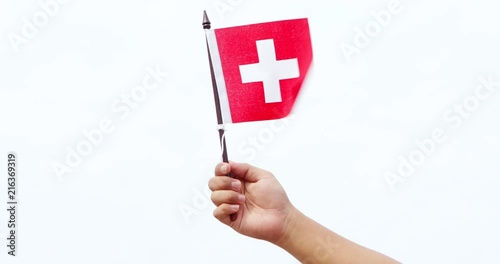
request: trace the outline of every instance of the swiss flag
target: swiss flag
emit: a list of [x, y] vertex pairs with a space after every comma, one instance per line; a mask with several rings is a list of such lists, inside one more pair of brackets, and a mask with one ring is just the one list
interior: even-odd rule
[[213, 63], [223, 118], [223, 123], [233, 123], [277, 119], [287, 116], [291, 111], [312, 61], [312, 48], [308, 22], [306, 18], [280, 21], [217, 29], [208, 37], [210, 53]]

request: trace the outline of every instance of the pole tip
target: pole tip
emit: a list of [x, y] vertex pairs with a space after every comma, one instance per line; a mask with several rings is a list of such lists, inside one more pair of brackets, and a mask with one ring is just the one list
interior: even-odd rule
[[211, 23], [208, 17], [206, 10], [204, 10], [203, 15], [203, 22], [202, 24], [204, 29], [210, 29], [211, 27]]

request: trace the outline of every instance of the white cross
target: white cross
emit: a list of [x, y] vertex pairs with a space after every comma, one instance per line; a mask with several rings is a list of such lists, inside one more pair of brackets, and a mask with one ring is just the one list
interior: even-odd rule
[[265, 103], [274, 103], [282, 101], [280, 85], [280, 80], [296, 78], [300, 76], [297, 58], [284, 60], [276, 60], [276, 54], [273, 39], [268, 39], [264, 40], [260, 40], [256, 41], [259, 63], [244, 65], [239, 65], [242, 82], [243, 83], [263, 82], [265, 99]]

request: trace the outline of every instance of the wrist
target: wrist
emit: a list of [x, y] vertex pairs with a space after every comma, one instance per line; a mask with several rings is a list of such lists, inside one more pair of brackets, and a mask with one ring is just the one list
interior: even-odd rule
[[270, 241], [274, 244], [284, 249], [287, 247], [294, 238], [294, 234], [299, 228], [299, 227], [304, 220], [305, 216], [297, 209], [292, 205], [290, 211], [289, 211], [287, 216], [284, 221], [282, 234], [281, 235], [276, 241]]

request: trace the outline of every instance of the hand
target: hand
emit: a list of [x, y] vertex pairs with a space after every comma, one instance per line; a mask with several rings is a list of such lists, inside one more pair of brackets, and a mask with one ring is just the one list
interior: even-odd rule
[[[214, 211], [214, 216], [223, 223], [231, 227], [241, 234], [275, 243], [287, 232], [286, 228], [294, 211], [296, 210], [290, 202], [284, 190], [272, 173], [253, 166], [248, 164], [230, 162], [229, 164], [225, 163], [218, 164], [215, 169], [215, 177], [211, 178], [209, 182], [209, 187], [213, 192], [211, 198], [213, 202], [217, 207]], [[236, 214], [236, 219], [232, 222], [230, 214]], [[230, 173], [233, 178], [227, 177], [228, 173]]]

